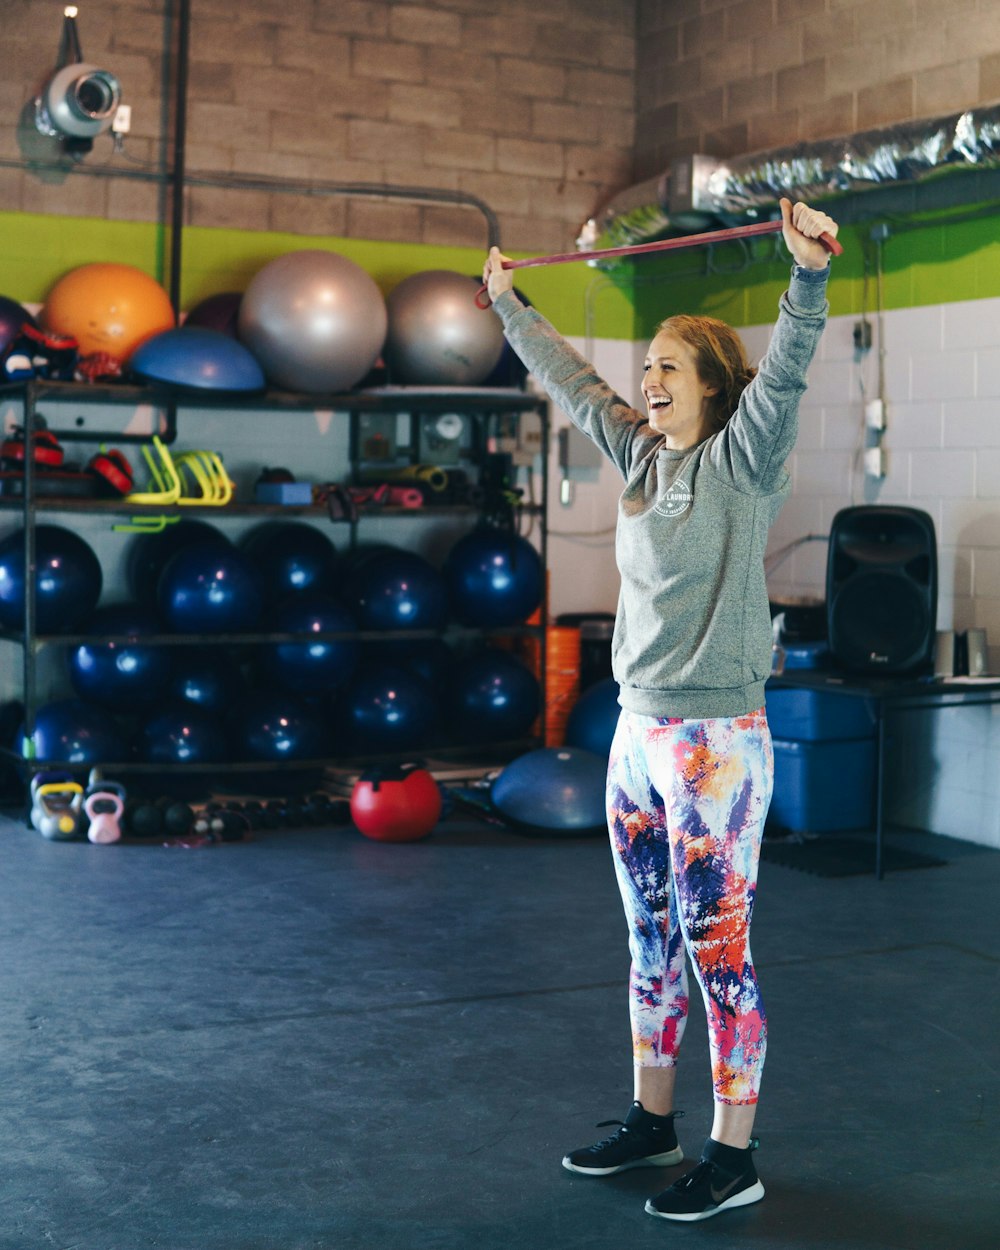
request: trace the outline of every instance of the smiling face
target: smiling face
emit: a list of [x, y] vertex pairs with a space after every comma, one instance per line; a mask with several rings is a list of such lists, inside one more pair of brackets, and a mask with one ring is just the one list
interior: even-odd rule
[[718, 393], [719, 388], [704, 382], [698, 374], [695, 349], [670, 329], [661, 329], [652, 341], [644, 363], [642, 387], [650, 424], [654, 430], [664, 436], [668, 447], [675, 450], [684, 450], [696, 445], [710, 435], [716, 427], [711, 418], [713, 406], [710, 399]]

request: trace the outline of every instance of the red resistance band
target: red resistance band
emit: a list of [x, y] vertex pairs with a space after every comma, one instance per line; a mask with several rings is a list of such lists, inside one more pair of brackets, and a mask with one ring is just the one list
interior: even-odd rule
[[[705, 245], [780, 232], [783, 227], [782, 221], [768, 221], [676, 238], [640, 244], [626, 245], [600, 250], [571, 252], [539, 257], [504, 261], [502, 267], [506, 270], [625, 256], [636, 256], [650, 253]], [[833, 236], [825, 232], [818, 239], [833, 256], [842, 255], [843, 248]], [[476, 305], [484, 310], [490, 306], [486, 285], [479, 289], [476, 298]]]

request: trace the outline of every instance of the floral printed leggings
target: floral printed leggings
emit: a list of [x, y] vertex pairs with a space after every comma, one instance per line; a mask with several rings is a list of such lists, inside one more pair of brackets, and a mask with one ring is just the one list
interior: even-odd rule
[[704, 997], [708, 1021], [714, 1093], [717, 1102], [744, 1104], [756, 1103], [766, 1047], [766, 1020], [751, 957], [749, 939], [761, 839], [773, 784], [773, 757], [765, 710], [734, 718], [692, 719], [654, 718], [622, 710], [612, 747], [608, 773], [607, 808], [615, 866], [630, 931], [630, 1007], [634, 1060], [636, 1066], [674, 1066], [689, 1009], [685, 948]]

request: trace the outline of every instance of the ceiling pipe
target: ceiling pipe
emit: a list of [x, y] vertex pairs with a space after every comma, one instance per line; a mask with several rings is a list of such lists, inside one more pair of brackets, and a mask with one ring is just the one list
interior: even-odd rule
[[[849, 196], [862, 199], [876, 189], [902, 187], [954, 171], [991, 170], [1000, 167], [1000, 104], [940, 117], [915, 121], [838, 138], [772, 149], [735, 158], [716, 158], [700, 154], [676, 159], [665, 173], [617, 193], [581, 230], [577, 245], [582, 251], [620, 246], [667, 235], [697, 233], [718, 224], [733, 225], [753, 219], [769, 219], [777, 215], [777, 202], [782, 196], [814, 202]], [[981, 182], [954, 189], [949, 197], [937, 196], [938, 203], [969, 203], [982, 196]]]

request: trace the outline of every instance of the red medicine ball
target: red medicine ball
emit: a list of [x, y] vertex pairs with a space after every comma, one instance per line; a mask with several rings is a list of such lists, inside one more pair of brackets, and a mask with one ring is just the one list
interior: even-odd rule
[[412, 764], [384, 766], [366, 771], [355, 784], [350, 801], [351, 815], [354, 823], [364, 835], [374, 840], [389, 842], [401, 842], [417, 840], [429, 834], [440, 817], [442, 806], [441, 792], [429, 771]]

